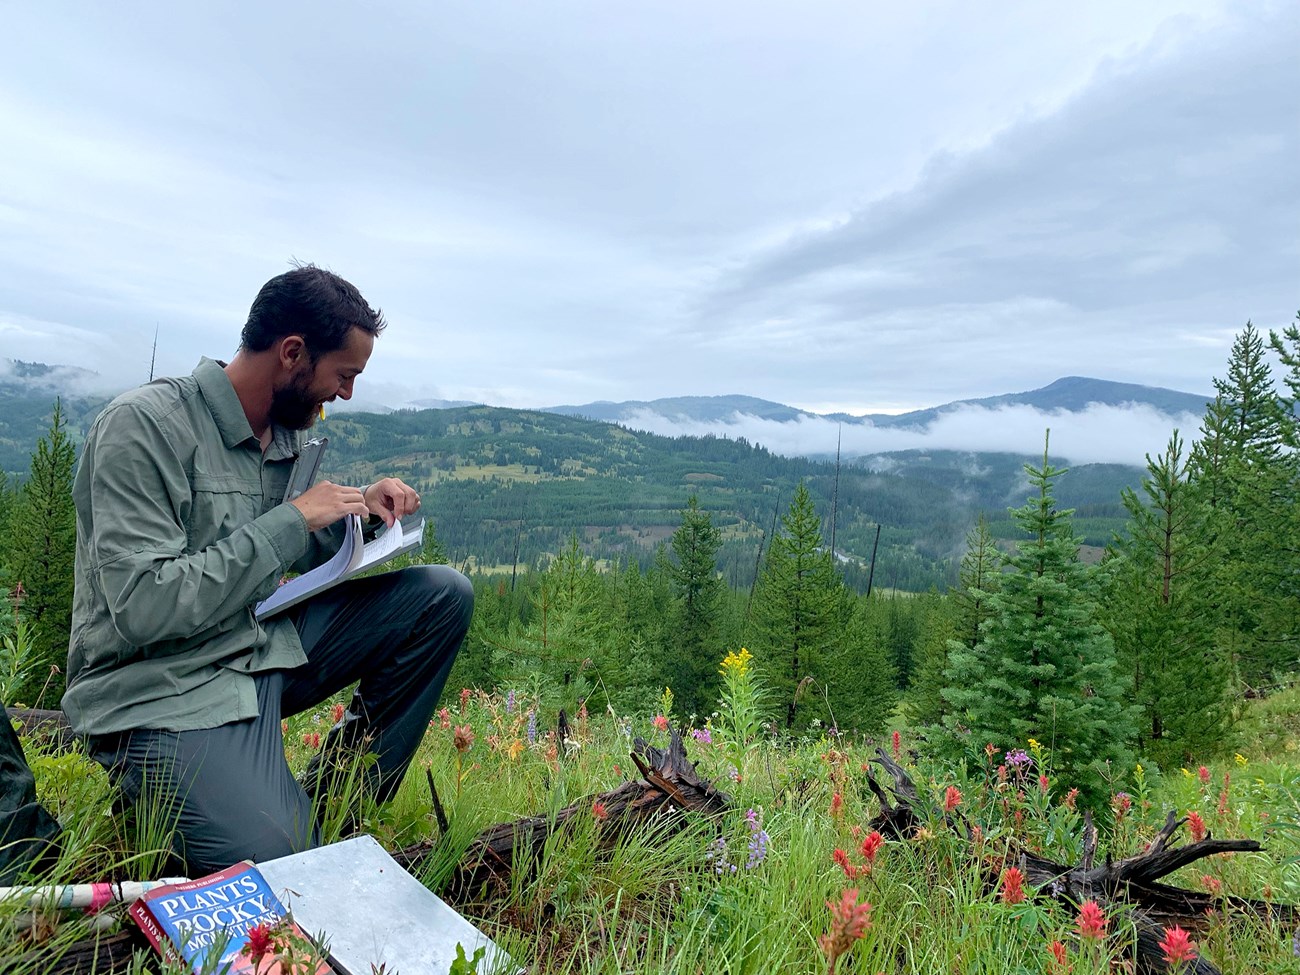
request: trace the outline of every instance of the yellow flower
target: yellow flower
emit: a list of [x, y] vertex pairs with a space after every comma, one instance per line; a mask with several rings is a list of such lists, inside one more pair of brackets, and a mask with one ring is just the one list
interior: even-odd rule
[[1144, 775], [1144, 771], [1143, 767], [1141, 763], [1137, 763], [1135, 769], [1135, 774], [1140, 777]]
[[1191, 778], [1192, 774], [1189, 769], [1184, 767], [1180, 769], [1184, 776]]
[[507, 749], [508, 758], [512, 761], [518, 760], [519, 755], [524, 751], [525, 745], [520, 739], [516, 739], [511, 742]]
[[1239, 753], [1236, 753], [1234, 757], [1235, 762], [1240, 766], [1244, 766], [1248, 764], [1248, 759]]
[[739, 652], [729, 652], [722, 662], [720, 673], [724, 676], [744, 677], [748, 670], [749, 664], [752, 658], [751, 654], [746, 648], [742, 647]]
[[1042, 746], [1037, 740], [1032, 737], [1028, 739], [1028, 744], [1031, 750], [1036, 753], [1041, 751]]

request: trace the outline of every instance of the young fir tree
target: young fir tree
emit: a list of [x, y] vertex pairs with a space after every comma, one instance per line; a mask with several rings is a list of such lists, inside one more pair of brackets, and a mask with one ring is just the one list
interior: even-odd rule
[[967, 730], [955, 714], [965, 709], [961, 701], [969, 700], [969, 689], [964, 683], [968, 675], [985, 669], [982, 643], [982, 627], [991, 614], [990, 598], [999, 591], [1004, 560], [989, 529], [986, 517], [981, 512], [976, 524], [966, 535], [966, 550], [960, 564], [958, 585], [951, 595], [953, 635], [947, 643], [941, 697], [943, 704], [940, 712], [946, 726], [960, 734]]
[[1221, 750], [1235, 715], [1230, 696], [1232, 671], [1229, 660], [1219, 647], [1206, 615], [1203, 595], [1209, 573], [1218, 560], [1203, 526], [1204, 509], [1193, 497], [1182, 440], [1175, 429], [1165, 452], [1156, 458], [1147, 457], [1147, 475], [1142, 484], [1143, 498], [1127, 487], [1121, 497], [1130, 517], [1127, 537], [1117, 540], [1105, 565], [1106, 592], [1101, 619], [1114, 639], [1119, 668], [1129, 682], [1134, 703], [1141, 708], [1136, 740], [1139, 752], [1166, 767]]
[[1260, 333], [1249, 322], [1233, 343], [1226, 379], [1215, 379], [1216, 397], [1209, 407], [1193, 452], [1192, 478], [1198, 500], [1206, 509], [1206, 531], [1218, 557], [1206, 584], [1206, 595], [1217, 630], [1216, 640], [1229, 649], [1241, 679], [1251, 686], [1267, 685], [1278, 672], [1295, 667], [1295, 647], [1287, 634], [1293, 625], [1286, 610], [1286, 588], [1294, 576], [1294, 555], [1286, 526], [1293, 522], [1295, 490], [1292, 459], [1285, 450], [1288, 422], [1282, 399], [1276, 394]]
[[718, 662], [723, 656], [719, 639], [719, 618], [724, 585], [718, 576], [717, 554], [721, 544], [720, 532], [712, 523], [709, 513], [700, 509], [697, 497], [692, 493], [682, 514], [682, 520], [671, 540], [672, 558], [661, 552], [660, 565], [672, 584], [674, 600], [664, 651], [667, 682], [685, 713], [708, 713], [718, 698]]
[[21, 583], [24, 593], [22, 609], [32, 628], [35, 665], [17, 690], [22, 700], [34, 705], [58, 702], [63, 690], [62, 670], [66, 661], [71, 622], [76, 529], [76, 514], [71, 494], [76, 450], [68, 433], [60, 403], [56, 402], [51, 425], [32, 456], [29, 475], [9, 510], [9, 559], [13, 585]]
[[786, 728], [794, 728], [799, 715], [799, 703], [807, 686], [805, 680], [826, 680], [821, 668], [840, 637], [842, 616], [841, 583], [833, 567], [830, 553], [823, 547], [820, 524], [807, 488], [801, 481], [772, 541], [757, 592], [754, 606], [756, 655], [767, 673], [774, 699], [782, 703]]
[[1300, 564], [1300, 504], [1293, 500], [1300, 497], [1300, 324], [1300, 312], [1295, 321], [1280, 332], [1270, 331], [1270, 344], [1286, 371], [1281, 378], [1288, 392], [1281, 395], [1283, 438], [1287, 448], [1282, 459], [1285, 468], [1283, 478], [1284, 490], [1293, 503], [1282, 505], [1281, 519], [1276, 528], [1281, 538], [1279, 547], [1283, 557], [1292, 567], [1293, 571], [1282, 574], [1275, 604], [1276, 609], [1274, 623], [1281, 639], [1291, 649], [1282, 662], [1282, 670], [1300, 671], [1300, 571], [1294, 571]]
[[883, 731], [892, 714], [898, 698], [897, 677], [890, 648], [890, 613], [885, 601], [875, 598], [854, 597], [845, 589], [844, 618], [848, 620], [843, 640], [829, 652], [823, 671], [822, 701], [827, 707], [826, 721], [844, 730], [876, 735]]
[[1052, 485], [1065, 471], [1050, 464], [1045, 446], [1042, 467], [1025, 466], [1037, 493], [1011, 515], [1026, 537], [1006, 559], [1008, 570], [999, 578], [1000, 589], [988, 597], [989, 611], [973, 651], [961, 643], [952, 647], [946, 696], [953, 709], [946, 720], [965, 738], [970, 752], [990, 742], [1003, 749], [1022, 747], [1032, 737], [1050, 749], [1055, 769], [1065, 784], [1082, 788], [1093, 800], [1102, 793], [1102, 768], [1107, 761], [1126, 766], [1132, 727], [1132, 709], [1126, 704], [1110, 636], [1096, 621], [1097, 610], [1089, 570], [1079, 559], [1079, 540], [1073, 533], [1069, 510], [1057, 509]]
[[947, 710], [947, 703], [943, 696], [943, 690], [946, 685], [945, 674], [949, 659], [949, 644], [954, 638], [953, 602], [955, 595], [944, 598], [932, 592], [924, 596], [916, 652], [919, 662], [908, 690], [904, 705], [909, 721], [918, 726], [927, 727], [940, 725]]

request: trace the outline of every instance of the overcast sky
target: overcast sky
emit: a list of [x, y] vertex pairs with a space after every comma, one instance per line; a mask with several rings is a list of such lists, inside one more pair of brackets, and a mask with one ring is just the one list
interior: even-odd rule
[[228, 358], [256, 289], [295, 258], [326, 265], [354, 282], [390, 319], [357, 396], [392, 404], [431, 396], [517, 407], [739, 392], [822, 412], [894, 411], [1037, 387], [1069, 374], [1204, 391], [1223, 370], [1232, 337], [1248, 318], [1267, 329], [1293, 320], [1300, 298], [1300, 4], [1177, 0], [1045, 2], [564, 2], [64, 3], [0, 0], [0, 356], [91, 367], [120, 388], [146, 379], [155, 324], [159, 327], [158, 372], [187, 373], [201, 354]]

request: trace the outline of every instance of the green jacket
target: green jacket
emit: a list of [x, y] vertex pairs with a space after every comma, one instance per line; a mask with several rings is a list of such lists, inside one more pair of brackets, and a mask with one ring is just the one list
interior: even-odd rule
[[64, 709], [75, 731], [95, 736], [139, 727], [178, 731], [213, 727], [258, 714], [252, 673], [302, 665], [306, 660], [297, 632], [287, 617], [257, 623], [252, 607], [272, 592], [286, 571], [311, 569], [338, 550], [342, 530], [310, 533], [299, 510], [281, 502], [302, 434], [277, 427], [264, 453], [220, 363], [204, 358], [189, 377], [156, 381], [118, 397], [98, 416], [87, 437], [73, 487], [77, 518], [75, 589]]

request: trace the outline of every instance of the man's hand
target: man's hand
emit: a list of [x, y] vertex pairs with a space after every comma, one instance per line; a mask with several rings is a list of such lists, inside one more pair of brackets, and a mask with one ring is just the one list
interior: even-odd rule
[[367, 503], [365, 494], [358, 488], [343, 486], [322, 480], [288, 503], [298, 508], [306, 520], [309, 531], [315, 531], [327, 527], [348, 515], [354, 514], [364, 519], [368, 517], [371, 510]]
[[364, 498], [368, 511], [382, 518], [387, 526], [391, 527], [397, 519], [414, 513], [420, 506], [420, 497], [412, 488], [399, 479], [390, 477], [379, 480], [365, 489]]

